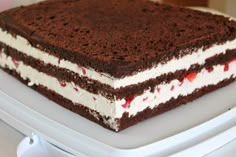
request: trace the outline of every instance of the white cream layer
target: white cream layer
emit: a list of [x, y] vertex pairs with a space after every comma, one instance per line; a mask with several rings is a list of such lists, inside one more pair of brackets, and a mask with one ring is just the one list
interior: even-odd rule
[[[143, 82], [148, 80], [170, 72], [175, 72], [176, 70], [189, 69], [191, 65], [196, 64], [204, 64], [206, 59], [210, 57], [217, 55], [215, 54], [225, 53], [227, 49], [236, 49], [236, 39], [232, 41], [227, 42], [221, 45], [213, 45], [212, 47], [205, 50], [199, 49], [191, 54], [192, 55], [187, 55], [179, 59], [173, 59], [165, 64], [159, 64], [150, 69], [141, 72], [137, 72], [136, 74], [119, 79], [120, 78], [115, 78], [105, 73], [100, 73], [90, 68], [83, 68], [83, 69], [76, 64], [71, 62], [67, 60], [60, 60], [60, 59], [30, 45], [28, 41], [22, 37], [18, 35], [14, 37], [10, 34], [0, 28], [0, 42], [4, 43], [9, 46], [27, 55], [35, 58], [47, 64], [50, 64], [62, 68], [64, 68], [76, 73], [81, 76], [85, 76], [91, 79], [110, 86], [115, 89]], [[86, 69], [86, 73], [82, 72]]]
[[41, 85], [59, 94], [75, 103], [78, 103], [98, 112], [103, 116], [108, 116], [112, 118], [108, 122], [115, 125], [115, 118], [121, 118], [124, 112], [128, 112], [130, 116], [135, 115], [139, 112], [149, 107], [151, 109], [158, 106], [159, 104], [164, 103], [168, 101], [172, 98], [176, 98], [179, 96], [185, 96], [190, 94], [197, 89], [210, 85], [215, 85], [221, 81], [227, 79], [231, 77], [236, 77], [236, 60], [229, 63], [229, 71], [224, 71], [225, 66], [221, 65], [213, 66], [214, 70], [212, 72], [208, 72], [205, 68], [199, 73], [198, 73], [195, 79], [191, 82], [187, 79], [183, 81], [180, 87], [181, 82], [178, 80], [174, 80], [167, 84], [161, 84], [157, 86], [154, 93], [149, 90], [145, 91], [142, 95], [135, 97], [130, 104], [130, 107], [123, 107], [126, 102], [126, 99], [112, 101], [108, 99], [103, 96], [90, 93], [84, 90], [77, 86], [72, 82], [65, 82], [67, 86], [63, 87], [57, 79], [48, 75], [38, 71], [20, 61], [16, 61], [11, 57], [6, 55], [3, 50], [0, 54], [0, 66], [8, 68], [16, 71], [24, 80], [30, 79], [29, 86], [36, 85]]

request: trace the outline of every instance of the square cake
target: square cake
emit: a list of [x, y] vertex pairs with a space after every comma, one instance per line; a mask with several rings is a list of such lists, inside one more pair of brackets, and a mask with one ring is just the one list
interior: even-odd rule
[[114, 131], [119, 131], [147, 119], [180, 106], [212, 91], [232, 83], [236, 77], [236, 22], [226, 17], [175, 6], [171, 6], [143, 0], [50, 0], [28, 6], [16, 8], [0, 13], [0, 68], [60, 105], [86, 118]]

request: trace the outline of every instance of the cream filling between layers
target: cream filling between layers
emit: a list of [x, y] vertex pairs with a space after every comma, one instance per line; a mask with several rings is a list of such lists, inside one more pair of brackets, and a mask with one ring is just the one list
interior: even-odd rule
[[[156, 86], [155, 92], [151, 92], [150, 90], [146, 90], [143, 94], [136, 97], [127, 105], [127, 100], [124, 99], [120, 100], [115, 100], [111, 101], [103, 96], [90, 93], [76, 85], [72, 82], [64, 82], [62, 83], [55, 78], [44, 73], [40, 72], [33, 68], [24, 64], [22, 61], [17, 61], [13, 58], [5, 54], [3, 49], [0, 55], [0, 66], [14, 70], [25, 80], [29, 80], [29, 86], [36, 85], [40, 85], [45, 87], [54, 92], [75, 103], [81, 104], [93, 110], [97, 111], [100, 115], [110, 117], [109, 122], [112, 126], [115, 124], [115, 119], [122, 117], [123, 113], [128, 112], [129, 116], [133, 116], [147, 108], [152, 108], [156, 107], [160, 104], [168, 101], [172, 98], [176, 98], [179, 96], [186, 96], [192, 93], [197, 89], [210, 85], [215, 85], [220, 82], [231, 77], [236, 77], [236, 60], [232, 61], [226, 65], [229, 67], [225, 67], [224, 65], [217, 65], [213, 67], [213, 71], [209, 72], [208, 70], [204, 69], [200, 72], [199, 72], [194, 80], [190, 81], [186, 78], [181, 82], [178, 80], [174, 80], [169, 83], [164, 83]], [[224, 69], [227, 68], [227, 71]]]
[[0, 28], [0, 42], [1, 42], [27, 55], [37, 59], [47, 64], [53, 65], [57, 67], [64, 68], [73, 72], [77, 73], [78, 75], [87, 77], [91, 79], [110, 86], [115, 89], [144, 82], [145, 81], [149, 80], [170, 72], [174, 72], [178, 70], [189, 69], [191, 65], [196, 64], [200, 65], [204, 64], [206, 59], [210, 57], [217, 55], [215, 54], [225, 53], [227, 49], [236, 49], [236, 40], [226, 42], [225, 44], [219, 45], [216, 44], [209, 48], [204, 51], [202, 48], [195, 51], [191, 54], [183, 57], [179, 59], [173, 59], [165, 64], [159, 64], [151, 68], [141, 72], [137, 72], [136, 74], [122, 78], [115, 78], [106, 73], [100, 73], [91, 68], [80, 67], [76, 64], [64, 59], [60, 60], [60, 59], [30, 45], [28, 41], [24, 38], [18, 35], [14, 37], [10, 34]]

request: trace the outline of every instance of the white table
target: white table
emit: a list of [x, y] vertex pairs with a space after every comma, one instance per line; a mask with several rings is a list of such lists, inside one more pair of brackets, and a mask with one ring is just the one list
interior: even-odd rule
[[16, 157], [16, 154], [17, 146], [24, 137], [24, 135], [23, 135], [0, 120], [0, 156], [3, 157]]
[[[0, 119], [0, 156], [3, 157], [16, 157], [16, 154], [17, 146], [24, 137], [24, 135], [23, 135], [19, 132], [2, 121]], [[204, 157], [235, 157], [236, 151], [236, 138], [235, 140], [231, 142], [219, 149]]]

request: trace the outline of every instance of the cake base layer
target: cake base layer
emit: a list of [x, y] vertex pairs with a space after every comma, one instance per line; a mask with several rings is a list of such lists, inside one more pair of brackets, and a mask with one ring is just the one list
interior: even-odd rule
[[[169, 101], [163, 104], [161, 104], [157, 107], [153, 109], [145, 109], [144, 111], [140, 112], [136, 115], [131, 117], [127, 114], [125, 113], [122, 117], [121, 119], [116, 119], [117, 122], [120, 129], [115, 131], [120, 131], [125, 129], [135, 124], [144, 120], [160, 114], [170, 110], [194, 100], [205, 94], [227, 85], [235, 81], [235, 79], [234, 78], [230, 78], [222, 81], [216, 85], [210, 85], [200, 89], [196, 89], [192, 94], [185, 96], [180, 96], [176, 99], [173, 98]], [[74, 105], [74, 103], [67, 99], [66, 99], [52, 91], [51, 91], [46, 88], [42, 86], [38, 86], [34, 85], [30, 87], [32, 88], [56, 103], [65, 108], [84, 117], [101, 125], [102, 126], [111, 130], [114, 130], [114, 128], [111, 128], [109, 124], [108, 125], [109, 118], [101, 116], [97, 113], [96, 112], [97, 117], [92, 114], [97, 111], [93, 111], [88, 108], [78, 104]], [[28, 81], [21, 78], [20, 75], [13, 70], [6, 69], [1, 67], [3, 70], [16, 78], [26, 85], [28, 85]]]

